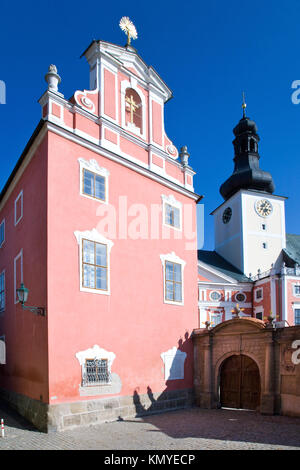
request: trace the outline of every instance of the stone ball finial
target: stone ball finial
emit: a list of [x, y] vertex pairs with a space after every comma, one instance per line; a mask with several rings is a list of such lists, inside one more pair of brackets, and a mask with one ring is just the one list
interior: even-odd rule
[[51, 64], [48, 69], [48, 73], [45, 75], [45, 79], [48, 84], [48, 90], [56, 92], [58, 91], [58, 84], [62, 83], [61, 82], [61, 77], [58, 75], [56, 66], [53, 64]]
[[183, 166], [187, 166], [188, 164], [188, 160], [190, 156], [190, 155], [187, 150], [187, 146], [182, 146], [181, 149], [179, 156], [180, 156], [181, 162]]

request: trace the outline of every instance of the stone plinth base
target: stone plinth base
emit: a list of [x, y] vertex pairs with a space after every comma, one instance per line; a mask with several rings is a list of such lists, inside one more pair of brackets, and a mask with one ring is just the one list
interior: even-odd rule
[[113, 421], [141, 416], [190, 407], [194, 404], [193, 389], [183, 389], [174, 391], [166, 391], [162, 393], [140, 395], [136, 394], [132, 396], [118, 396], [107, 398], [96, 399], [65, 403], [54, 405], [49, 405], [16, 393], [0, 390], [0, 396], [6, 400], [20, 414], [33, 424], [39, 430], [45, 432], [54, 432]]

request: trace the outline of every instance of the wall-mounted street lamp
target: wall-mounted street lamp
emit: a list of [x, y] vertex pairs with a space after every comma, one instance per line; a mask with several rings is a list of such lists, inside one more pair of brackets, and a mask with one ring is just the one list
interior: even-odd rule
[[29, 310], [37, 315], [46, 316], [45, 308], [41, 307], [27, 306], [23, 305], [27, 302], [28, 297], [29, 289], [27, 289], [23, 283], [21, 283], [20, 288], [16, 289], [19, 301], [21, 304], [23, 309], [25, 310]]

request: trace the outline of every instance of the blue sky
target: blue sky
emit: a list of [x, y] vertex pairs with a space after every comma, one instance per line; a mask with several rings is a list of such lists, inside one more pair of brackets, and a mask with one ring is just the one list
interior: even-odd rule
[[96, 1], [83, 2], [62, 0], [14, 2], [2, 0], [0, 39], [1, 48], [0, 77], [6, 84], [6, 105], [0, 105], [0, 156], [1, 160], [0, 189], [4, 185], [41, 116], [38, 100], [47, 87], [44, 77], [50, 63], [55, 63], [62, 80], [60, 91], [68, 98], [78, 89], [89, 88], [88, 66], [81, 54], [93, 39], [101, 39], [125, 46], [126, 38], [118, 26], [121, 16], [129, 16], [136, 26], [139, 37], [133, 44], [147, 64], [152, 65], [172, 90], [175, 97], [165, 106], [165, 125], [167, 134], [178, 148], [186, 144], [191, 155], [190, 163], [197, 173], [195, 180], [195, 190], [205, 196], [205, 248], [213, 249], [213, 221], [209, 213], [223, 201], [219, 193], [220, 184], [233, 172], [232, 130], [241, 117], [241, 94], [245, 89], [247, 105], [247, 115], [256, 121], [260, 137], [261, 168], [272, 173], [276, 188], [275, 194], [287, 196], [286, 210], [287, 232], [300, 234], [299, 200], [300, 166], [300, 106], [292, 103], [292, 82], [300, 78], [299, 35], [300, 1], [290, 0], [284, 3], [276, 0], [244, 2], [235, 0], [219, 1], [158, 1], [144, 2], [136, 1], [126, 2], [118, 0], [110, 2]]

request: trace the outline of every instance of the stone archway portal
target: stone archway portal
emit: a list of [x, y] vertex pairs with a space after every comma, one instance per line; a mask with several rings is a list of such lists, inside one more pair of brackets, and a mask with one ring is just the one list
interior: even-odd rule
[[220, 380], [220, 401], [222, 407], [255, 410], [259, 408], [260, 402], [260, 376], [257, 364], [249, 357], [245, 355], [233, 355], [226, 359], [221, 365]]

